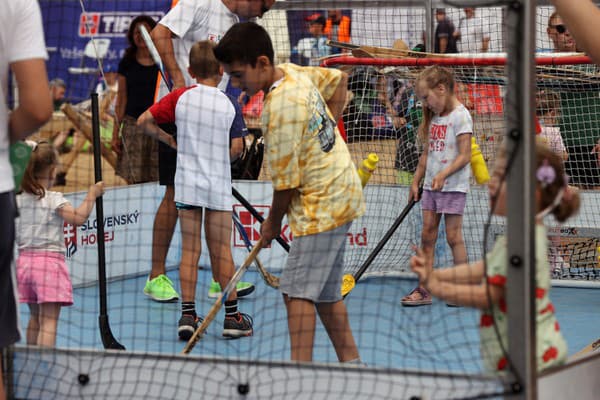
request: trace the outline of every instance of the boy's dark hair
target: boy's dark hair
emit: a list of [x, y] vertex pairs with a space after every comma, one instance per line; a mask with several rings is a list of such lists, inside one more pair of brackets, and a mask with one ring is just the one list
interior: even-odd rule
[[210, 78], [214, 76], [220, 76], [220, 65], [214, 55], [213, 50], [215, 46], [214, 42], [208, 40], [204, 40], [195, 43], [190, 50], [189, 59], [189, 64], [191, 70], [197, 78], [204, 79]]
[[214, 49], [214, 54], [218, 61], [225, 64], [231, 64], [235, 62], [242, 64], [248, 64], [255, 68], [258, 57], [263, 56], [267, 56], [272, 65], [274, 62], [274, 52], [272, 43], [268, 32], [261, 26], [252, 22], [235, 23], [226, 33]]

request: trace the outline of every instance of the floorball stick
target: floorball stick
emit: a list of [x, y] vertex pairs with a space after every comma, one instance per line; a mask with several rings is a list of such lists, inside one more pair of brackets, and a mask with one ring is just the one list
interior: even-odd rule
[[[104, 224], [98, 224], [97, 229], [97, 237], [101, 239], [97, 241], [98, 265], [99, 299], [100, 301], [99, 324], [100, 333], [103, 345], [105, 349], [125, 350], [125, 347], [117, 341], [110, 328], [107, 303], [106, 263], [105, 259]], [[102, 147], [100, 137], [100, 130], [98, 104], [98, 93], [91, 93], [92, 115], [93, 151], [95, 182], [102, 181], [101, 158], [101, 154], [100, 150]], [[104, 221], [103, 206], [103, 196], [96, 197], [96, 217], [97, 221]]]
[[[254, 262], [263, 279], [267, 285], [273, 288], [279, 288], [279, 278], [272, 274], [267, 271], [261, 261], [257, 257]], [[236, 228], [241, 235], [247, 249], [250, 253], [252, 251], [253, 247], [237, 214], [234, 209], [232, 215], [234, 224]]]
[[571, 355], [570, 360], [574, 360], [582, 357], [588, 354], [594, 353], [596, 352], [600, 352], [600, 338], [598, 338], [598, 339], [589, 344], [578, 352], [572, 356]]
[[[412, 199], [405, 207], [385, 234], [357, 271], [353, 274], [347, 274], [343, 276], [343, 279], [341, 289], [342, 296], [345, 297], [352, 291], [355, 286], [357, 281], [361, 278], [364, 273], [394, 233], [404, 220], [410, 211], [419, 200]], [[422, 194], [422, 188], [419, 189], [419, 199]]]
[[223, 303], [229, 296], [232, 290], [236, 290], [236, 286], [239, 281], [248, 268], [256, 258], [263, 244], [262, 237], [256, 244], [244, 262], [234, 274], [231, 278], [229, 282], [223, 290], [221, 294], [217, 299], [200, 325], [189, 340], [182, 351], [182, 354], [188, 354], [202, 337], [210, 324], [215, 318]]
[[[247, 201], [233, 186], [232, 189], [233, 195], [261, 224], [264, 220], [264, 217]], [[290, 248], [288, 243], [280, 236], [278, 236], [274, 239], [284, 248], [282, 249], [289, 253]]]
[[172, 86], [169, 80], [167, 79], [163, 64], [157, 49], [156, 48], [149, 33], [146, 28], [143, 24], [139, 24], [138, 27], [145, 43], [154, 62], [158, 67], [162, 78], [165, 83], [171, 92]]

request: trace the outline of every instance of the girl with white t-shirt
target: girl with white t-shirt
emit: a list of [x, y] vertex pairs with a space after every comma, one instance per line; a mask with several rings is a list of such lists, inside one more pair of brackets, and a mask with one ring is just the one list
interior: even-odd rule
[[[467, 263], [467, 254], [462, 233], [462, 222], [470, 178], [471, 140], [473, 125], [469, 112], [460, 102], [454, 92], [455, 81], [451, 70], [438, 66], [433, 66], [424, 70], [417, 79], [415, 85], [417, 96], [422, 103], [423, 118], [419, 128], [419, 139], [424, 146], [409, 193], [409, 200], [419, 200], [419, 187], [423, 184], [423, 190], [421, 203], [423, 215], [423, 225], [421, 239], [421, 247], [428, 262], [427, 268], [433, 269], [434, 250], [441, 218], [444, 217], [447, 241], [452, 251], [454, 264]], [[403, 306], [428, 305], [432, 303], [431, 295], [424, 287], [419, 286], [401, 300]]]
[[61, 307], [73, 304], [73, 294], [71, 281], [64, 254], [65, 249], [63, 227], [65, 222], [76, 226], [84, 223], [92, 211], [96, 198], [104, 194], [104, 185], [101, 181], [90, 187], [86, 197], [80, 206], [75, 209], [62, 193], [49, 190], [55, 180], [59, 166], [59, 159], [55, 148], [49, 143], [43, 141], [39, 143], [29, 142], [33, 148], [32, 154], [24, 175], [21, 187], [23, 192], [17, 196], [17, 204], [20, 214], [16, 224], [16, 241], [19, 253], [17, 260], [17, 280], [20, 302], [29, 304], [30, 318], [27, 328], [27, 344], [52, 347], [55, 345], [57, 325]]

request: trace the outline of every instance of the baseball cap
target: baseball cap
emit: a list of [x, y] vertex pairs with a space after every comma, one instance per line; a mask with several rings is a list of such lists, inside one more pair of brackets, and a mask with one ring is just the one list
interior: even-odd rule
[[320, 14], [316, 13], [305, 18], [305, 20], [309, 22], [310, 23], [316, 23], [321, 24], [324, 26], [326, 24], [326, 20], [325, 17]]
[[440, 14], [444, 14], [446, 13], [444, 8], [436, 8], [435, 12]]

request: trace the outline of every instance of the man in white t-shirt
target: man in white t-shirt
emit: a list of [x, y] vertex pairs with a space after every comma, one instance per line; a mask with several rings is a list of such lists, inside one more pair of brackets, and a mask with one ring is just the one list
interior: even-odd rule
[[[276, 0], [179, 0], [152, 30], [151, 35], [174, 89], [194, 85], [195, 81], [188, 72], [190, 50], [196, 42], [203, 40], [218, 42], [228, 29], [242, 18], [246, 19], [260, 17], [271, 8]], [[177, 153], [159, 141], [159, 183], [165, 187], [165, 193], [157, 211], [153, 228], [152, 270], [143, 292], [156, 301], [176, 301], [178, 297], [165, 273], [165, 262], [170, 244], [177, 221], [177, 212], [174, 199], [174, 182]], [[254, 290], [254, 286], [245, 282], [239, 282], [237, 286], [238, 297], [249, 294]], [[218, 297], [221, 287], [214, 281], [209, 292], [209, 297]], [[168, 88], [159, 76], [161, 83], [156, 101], [168, 93]], [[161, 125], [163, 129], [172, 135], [176, 134], [175, 126]], [[224, 76], [219, 85], [219, 89], [226, 90], [228, 79]]]
[[461, 18], [457, 30], [453, 33], [457, 41], [458, 53], [480, 53], [487, 52], [488, 50], [490, 39], [490, 33], [486, 23], [483, 18], [475, 15], [475, 8], [464, 8], [465, 17]]
[[[0, 350], [18, 341], [20, 337], [14, 288], [14, 275], [12, 269], [12, 261], [15, 231], [14, 219], [17, 213], [15, 204], [13, 174], [9, 156], [9, 147], [10, 143], [23, 139], [43, 125], [52, 116], [52, 104], [50, 98], [45, 62], [47, 58], [40, 10], [37, 0], [0, 1], [0, 92], [5, 100], [8, 97], [8, 73], [10, 68], [17, 82], [19, 105], [9, 114], [6, 100], [0, 101], [0, 292], [0, 327]], [[0, 370], [0, 400], [6, 399], [1, 367]]]
[[[276, 0], [180, 0], [177, 4], [163, 17], [152, 31], [151, 35], [160, 55], [166, 70], [175, 88], [192, 85], [195, 83], [187, 71], [189, 64], [188, 56], [192, 45], [201, 40], [209, 40], [218, 42], [228, 29], [242, 18], [248, 19], [260, 17], [270, 9]], [[226, 80], [222, 80], [221, 85], [226, 84]], [[166, 94], [161, 91], [160, 97]], [[226, 88], [219, 86], [222, 90]]]

